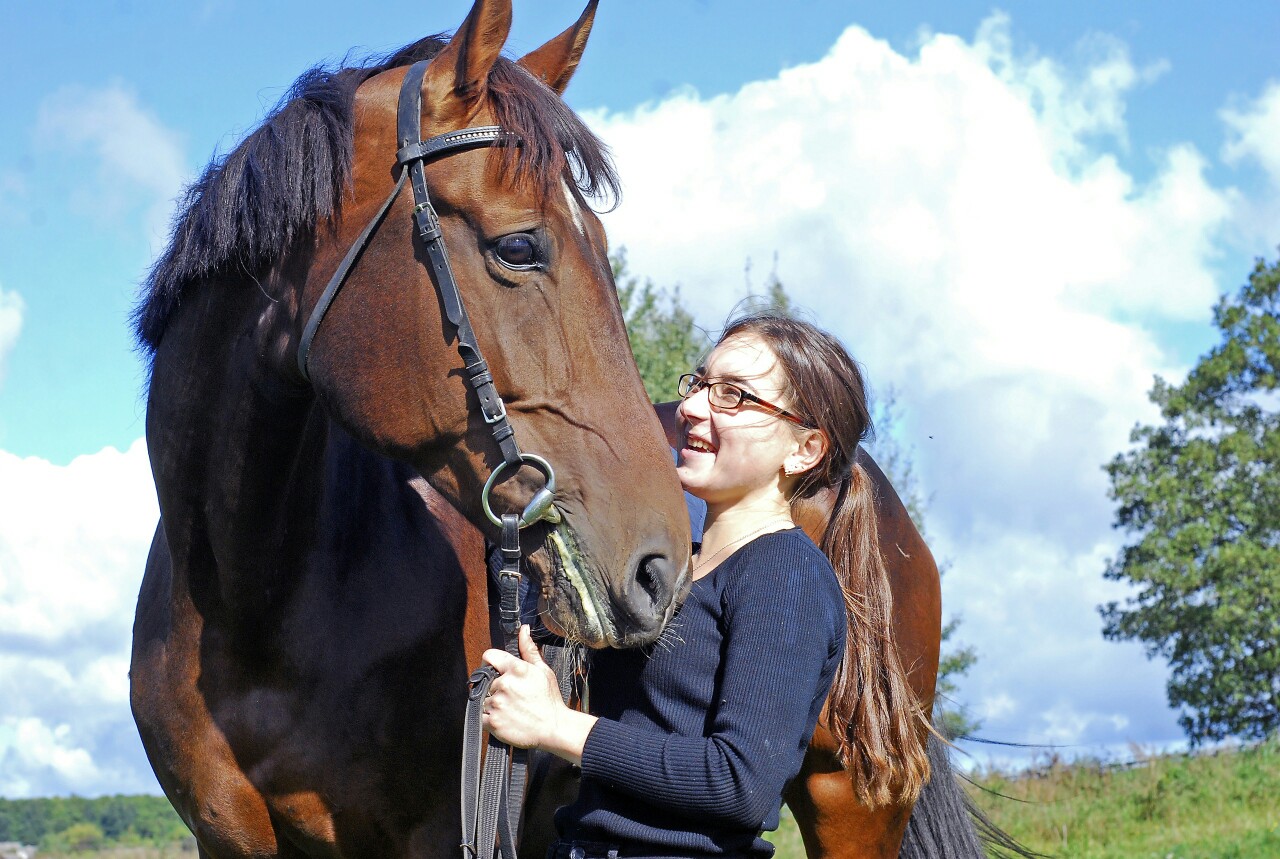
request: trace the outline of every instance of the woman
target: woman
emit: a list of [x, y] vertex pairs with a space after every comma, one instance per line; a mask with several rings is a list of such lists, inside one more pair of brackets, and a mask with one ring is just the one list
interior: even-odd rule
[[[578, 800], [558, 812], [556, 853], [567, 859], [622, 857], [771, 856], [772, 848], [759, 833], [777, 826], [783, 786], [797, 773], [817, 720], [824, 712], [843, 740], [842, 751], [863, 801], [876, 805], [918, 791], [928, 771], [916, 730], [918, 713], [888, 636], [888, 584], [878, 552], [870, 482], [853, 457], [870, 424], [864, 386], [857, 367], [836, 339], [803, 321], [759, 313], [731, 323], [701, 369], [681, 379], [682, 401], [676, 410], [677, 470], [684, 488], [708, 504], [703, 538], [691, 566], [692, 589], [661, 642], [649, 652], [604, 650], [592, 656], [591, 715], [566, 708], [526, 629], [521, 629], [521, 659], [493, 649], [484, 658], [502, 672], [485, 707], [484, 727], [513, 745], [544, 749], [583, 767]], [[840, 494], [821, 550], [794, 524], [791, 504], [829, 487]], [[889, 750], [909, 749], [906, 760], [890, 760]]]

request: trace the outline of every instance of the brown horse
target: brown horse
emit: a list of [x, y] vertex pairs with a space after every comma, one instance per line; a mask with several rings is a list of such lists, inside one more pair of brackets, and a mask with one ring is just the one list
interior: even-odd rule
[[[426, 177], [466, 307], [521, 445], [553, 463], [561, 522], [527, 528], [522, 539], [548, 625], [592, 646], [645, 643], [657, 636], [682, 588], [689, 548], [687, 519], [663, 436], [629, 354], [600, 226], [584, 198], [615, 183], [599, 144], [559, 98], [582, 54], [596, 3], [566, 32], [515, 64], [498, 56], [510, 23], [510, 2], [479, 0], [452, 40], [425, 39], [368, 68], [308, 72], [264, 124], [191, 186], [170, 246], [152, 271], [136, 320], [141, 341], [153, 354], [146, 432], [162, 515], [140, 593], [132, 663], [132, 704], [147, 753], [166, 793], [195, 834], [202, 856], [444, 856], [458, 849], [458, 766], [466, 675], [493, 638], [483, 540], [496, 534], [483, 510], [480, 487], [501, 459], [449, 341], [457, 333], [442, 312], [405, 195], [394, 199], [318, 328], [304, 376], [297, 364], [298, 341], [332, 274], [396, 182], [396, 95], [410, 64], [427, 59], [420, 121], [430, 135], [476, 126], [501, 125], [519, 145], [451, 154], [426, 165]], [[861, 809], [822, 731], [788, 795], [812, 855], [895, 856], [910, 809]], [[921, 701], [932, 701], [940, 629], [936, 567], [888, 482], [872, 467], [880, 489], [881, 532], [893, 579], [899, 647]], [[496, 506], [518, 511], [542, 480], [529, 468], [496, 488]], [[826, 515], [819, 506], [803, 522], [812, 534]], [[527, 839], [540, 837], [535, 808]]]
[[[331, 275], [398, 179], [397, 99], [408, 64], [429, 59], [421, 89], [421, 124], [428, 136], [475, 126], [502, 126], [508, 146], [454, 152], [426, 163], [425, 174], [466, 309], [522, 449], [543, 456], [555, 469], [559, 524], [535, 523], [522, 536], [547, 617], [563, 632], [594, 647], [652, 642], [672, 612], [689, 564], [689, 524], [663, 436], [629, 352], [601, 226], [585, 199], [615, 182], [600, 144], [559, 98], [581, 54], [590, 15], [518, 64], [499, 57], [510, 23], [510, 2], [479, 0], [452, 40], [424, 39], [371, 68], [306, 74], [264, 124], [191, 186], [170, 246], [154, 268], [136, 318], [140, 339], [153, 352], [146, 434], [162, 514], [138, 600], [131, 671], [133, 711], [159, 782], [196, 836], [202, 856], [446, 856], [457, 851], [458, 774], [466, 677], [490, 639], [484, 595], [482, 534], [497, 536], [482, 507], [481, 487], [502, 459], [451, 342], [458, 332], [443, 314], [406, 189], [376, 228], [317, 330], [304, 376], [296, 360], [302, 332]], [[493, 507], [519, 512], [543, 478], [526, 468], [494, 490]]]

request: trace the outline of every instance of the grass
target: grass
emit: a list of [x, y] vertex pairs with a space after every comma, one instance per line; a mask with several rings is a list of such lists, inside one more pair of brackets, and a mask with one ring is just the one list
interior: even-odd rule
[[[1280, 855], [1280, 739], [1252, 747], [1189, 755], [1154, 756], [1137, 753], [1135, 762], [1122, 766], [1096, 760], [1069, 762], [1050, 757], [1028, 771], [1017, 774], [991, 770], [974, 773], [971, 794], [995, 823], [1031, 849], [1061, 859], [1277, 859]], [[803, 845], [793, 819], [784, 807], [781, 828], [767, 837], [777, 848], [777, 859], [805, 859]]]
[[1066, 859], [1274, 859], [1280, 856], [1280, 742], [1274, 741], [1251, 747], [1188, 755], [1155, 756], [1137, 753], [1132, 764], [1121, 766], [1094, 760], [1069, 763], [1052, 757], [1022, 775], [980, 771], [974, 778], [978, 785], [1010, 800], [977, 789], [973, 795], [995, 823], [1032, 849]]

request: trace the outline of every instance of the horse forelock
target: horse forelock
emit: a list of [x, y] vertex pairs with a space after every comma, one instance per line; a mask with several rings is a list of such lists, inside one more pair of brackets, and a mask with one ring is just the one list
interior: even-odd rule
[[[169, 244], [151, 268], [132, 316], [136, 338], [148, 357], [153, 357], [173, 314], [189, 291], [205, 281], [258, 279], [340, 210], [349, 182], [353, 152], [353, 108], [357, 87], [377, 73], [434, 57], [447, 43], [447, 37], [436, 35], [419, 40], [379, 60], [361, 66], [315, 67], [303, 73], [259, 126], [225, 156], [214, 155], [199, 177], [185, 189], [176, 211]], [[557, 190], [566, 178], [580, 194], [598, 200], [616, 200], [619, 186], [607, 149], [555, 93], [514, 62], [502, 56], [489, 74], [489, 93], [496, 121], [520, 140], [520, 145], [499, 147], [493, 151], [505, 180], [533, 187], [542, 199]]]

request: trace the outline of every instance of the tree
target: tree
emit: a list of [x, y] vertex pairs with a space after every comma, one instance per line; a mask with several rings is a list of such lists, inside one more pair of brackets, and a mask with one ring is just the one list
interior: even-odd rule
[[42, 847], [53, 851], [66, 852], [84, 852], [101, 850], [107, 842], [102, 829], [96, 823], [85, 821], [72, 824], [67, 828], [42, 842]]
[[1113, 601], [1100, 608], [1108, 640], [1140, 640], [1149, 656], [1167, 658], [1172, 672], [1167, 687], [1170, 704], [1181, 709], [1180, 723], [1193, 744], [1229, 737], [1262, 738], [1280, 729], [1280, 408], [1276, 394], [1280, 375], [1280, 263], [1269, 266], [1259, 258], [1247, 282], [1236, 295], [1223, 297], [1214, 309], [1214, 322], [1223, 340], [1199, 361], [1181, 386], [1157, 378], [1149, 398], [1161, 408], [1162, 424], [1137, 427], [1130, 434], [1134, 449], [1116, 456], [1106, 468], [1111, 480], [1110, 496], [1118, 503], [1115, 526], [1126, 531], [1131, 541], [1108, 566], [1106, 578], [1133, 584], [1138, 590], [1121, 604]]
[[[668, 292], [629, 274], [624, 250], [611, 259], [632, 348], [649, 396], [655, 403], [675, 399], [676, 378], [694, 367], [710, 346], [709, 338], [682, 303], [678, 288]], [[910, 451], [897, 442], [891, 431], [898, 420], [896, 393], [891, 387], [875, 408], [874, 421], [879, 430], [873, 449], [877, 462], [900, 495], [918, 529], [924, 534], [926, 502], [914, 470]], [[948, 737], [971, 735], [981, 724], [954, 702], [959, 680], [978, 659], [972, 647], [956, 645], [941, 654], [937, 687], [939, 706], [935, 708], [935, 721]], [[777, 257], [766, 280], [764, 296], [752, 294], [749, 260], [744, 271], [748, 293], [745, 306], [749, 309], [775, 309], [785, 313], [792, 311], [792, 302], [777, 272]], [[961, 621], [958, 615], [951, 618], [941, 631], [944, 646], [951, 641]]]
[[610, 258], [629, 340], [648, 395], [653, 403], [677, 400], [677, 385], [679, 376], [694, 369], [711, 344], [706, 332], [695, 324], [693, 316], [683, 305], [678, 287], [669, 292], [656, 288], [648, 278], [641, 284], [639, 279], [628, 272], [625, 250], [621, 250]]

